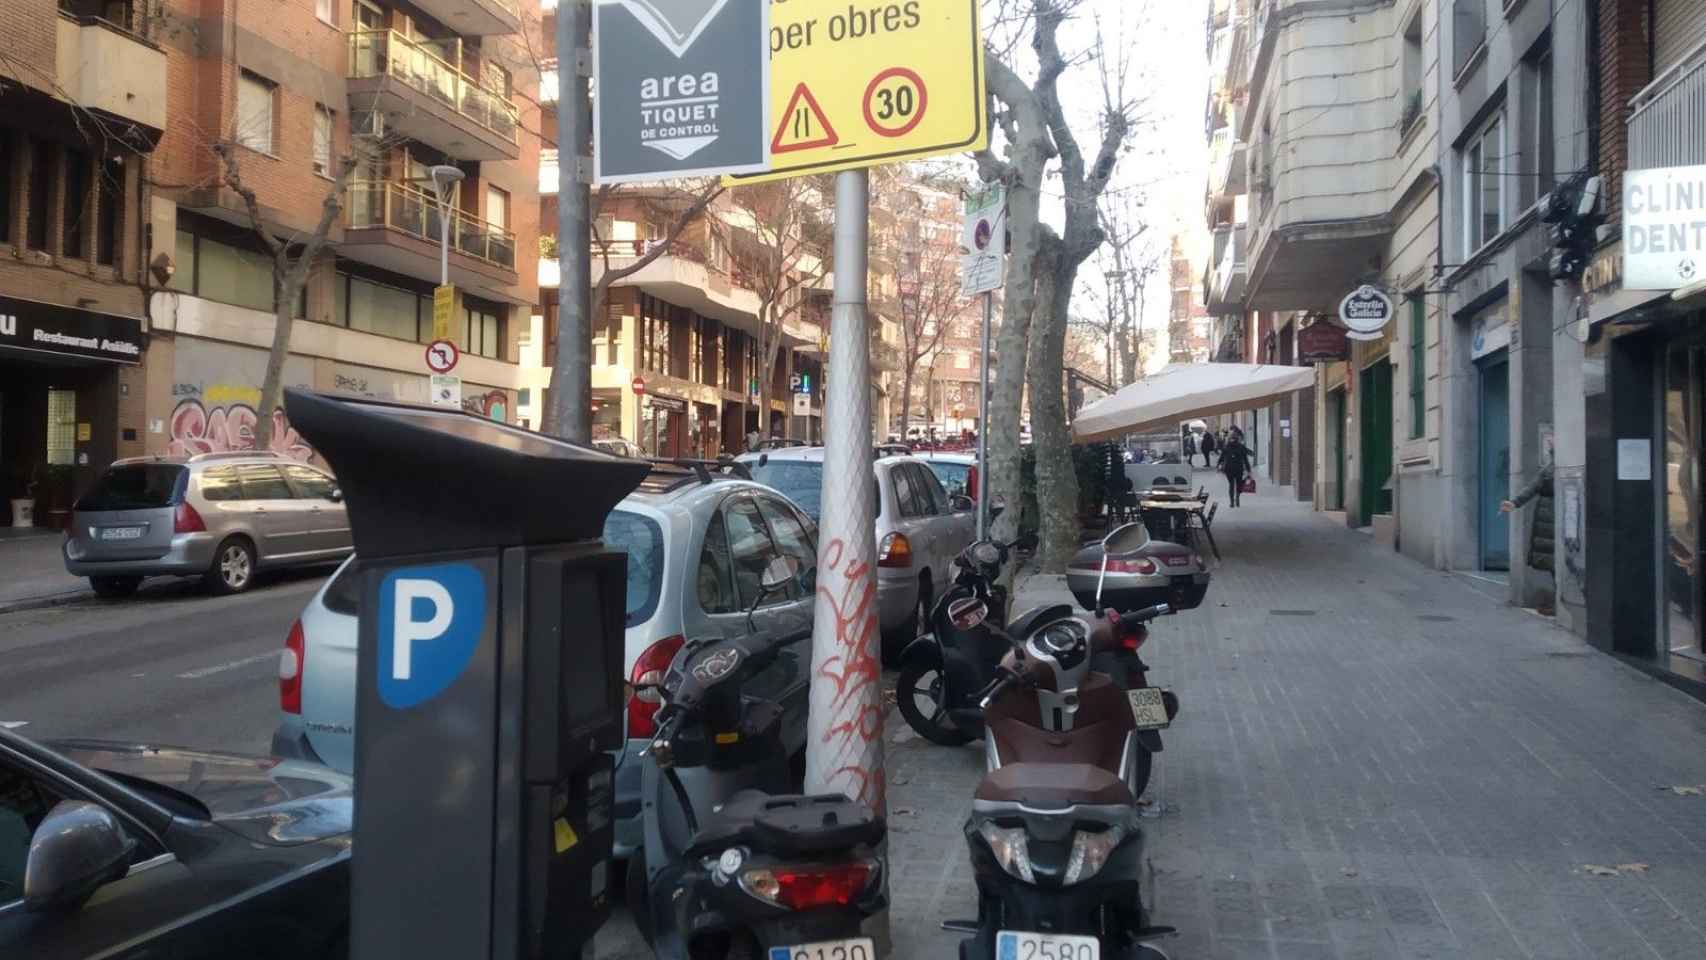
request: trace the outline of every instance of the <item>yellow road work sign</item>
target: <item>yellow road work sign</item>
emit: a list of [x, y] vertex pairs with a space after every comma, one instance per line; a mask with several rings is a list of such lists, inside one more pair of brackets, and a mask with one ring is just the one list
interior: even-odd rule
[[770, 36], [772, 124], [770, 172], [724, 178], [731, 184], [864, 167], [982, 149], [989, 138], [984, 121], [985, 83], [978, 0], [772, 0]]

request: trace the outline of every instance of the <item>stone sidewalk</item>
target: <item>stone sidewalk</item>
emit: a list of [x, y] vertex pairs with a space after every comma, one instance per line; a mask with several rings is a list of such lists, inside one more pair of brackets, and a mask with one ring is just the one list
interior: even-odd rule
[[54, 604], [94, 596], [87, 580], [67, 573], [62, 552], [64, 534], [56, 530], [35, 529], [14, 532], [9, 526], [0, 537], [0, 612]]
[[[1160, 622], [1145, 649], [1153, 681], [1174, 688], [1184, 701], [1147, 797], [1159, 816], [1146, 820], [1154, 873], [1155, 920], [1183, 932], [1163, 947], [1177, 960], [1260, 958], [1706, 958], [1706, 706], [1585, 646], [1547, 621], [1494, 602], [1452, 577], [1402, 558], [1294, 502], [1253, 495], [1238, 510], [1221, 509], [1215, 530], [1225, 557], [1203, 607]], [[976, 915], [961, 827], [982, 766], [979, 746], [945, 750], [918, 739], [892, 714], [888, 730], [894, 958], [955, 958], [958, 936], [939, 931], [939, 921]], [[1016, 607], [1068, 596], [1061, 578], [1034, 577], [1023, 584]], [[616, 948], [599, 956], [644, 956]]]

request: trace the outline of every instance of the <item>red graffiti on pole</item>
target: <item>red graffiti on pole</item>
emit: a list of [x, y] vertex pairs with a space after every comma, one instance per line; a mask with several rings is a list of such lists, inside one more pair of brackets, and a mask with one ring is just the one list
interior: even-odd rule
[[834, 745], [838, 759], [851, 760], [831, 769], [831, 777], [845, 775], [858, 783], [857, 799], [877, 810], [885, 810], [886, 783], [857, 762], [865, 758], [867, 745], [881, 738], [882, 712], [880, 694], [872, 698], [876, 705], [865, 702], [864, 690], [880, 683], [881, 671], [875, 610], [876, 590], [869, 563], [848, 557], [846, 544], [839, 538], [830, 542], [824, 552], [827, 572], [820, 575], [817, 590], [833, 607], [838, 653], [822, 662], [816, 676], [834, 686], [831, 704], [832, 721], [826, 729], [822, 743]]

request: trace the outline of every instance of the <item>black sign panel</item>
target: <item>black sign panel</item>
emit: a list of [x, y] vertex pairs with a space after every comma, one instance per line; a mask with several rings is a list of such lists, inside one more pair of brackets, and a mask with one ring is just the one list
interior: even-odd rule
[[0, 348], [12, 348], [132, 364], [140, 362], [144, 345], [141, 320], [134, 318], [94, 312], [72, 307], [0, 296]]

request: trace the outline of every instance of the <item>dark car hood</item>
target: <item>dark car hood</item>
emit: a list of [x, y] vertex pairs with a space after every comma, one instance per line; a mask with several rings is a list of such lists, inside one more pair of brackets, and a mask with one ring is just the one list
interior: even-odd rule
[[351, 778], [320, 765], [262, 757], [96, 740], [61, 740], [49, 745], [74, 761], [123, 781], [134, 777], [190, 795], [210, 811], [215, 822], [256, 842], [272, 844], [299, 844], [350, 833], [352, 827], [353, 797]]

